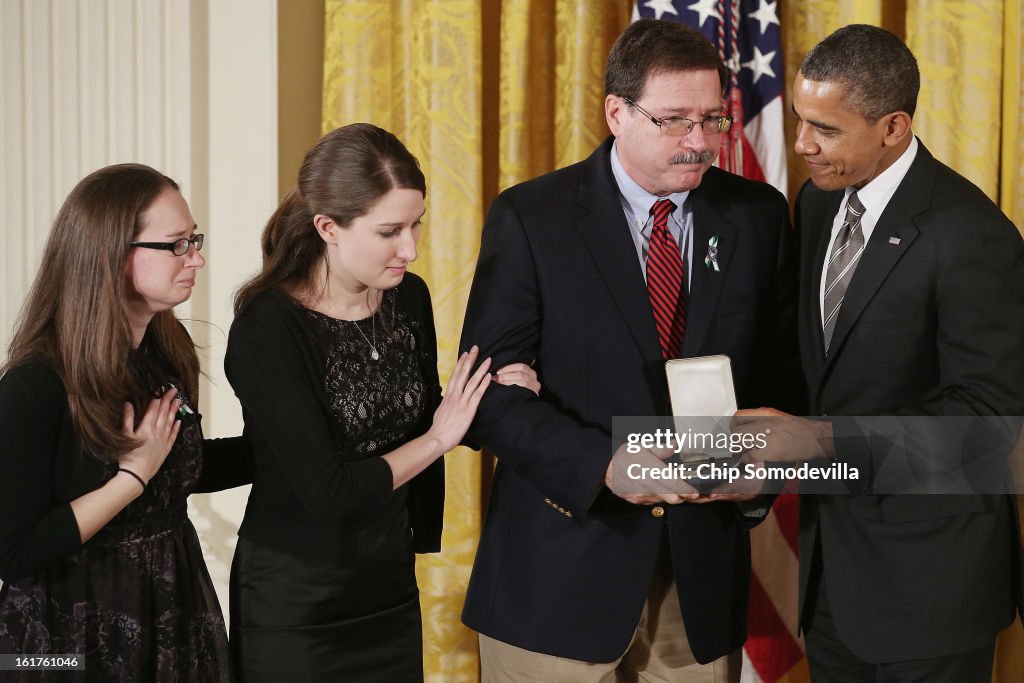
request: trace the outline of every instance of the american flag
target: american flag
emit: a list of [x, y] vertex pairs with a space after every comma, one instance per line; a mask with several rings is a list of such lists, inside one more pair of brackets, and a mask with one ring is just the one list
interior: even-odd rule
[[[696, 27], [717, 47], [732, 76], [723, 103], [735, 121], [731, 131], [723, 140], [718, 164], [724, 169], [752, 179], [766, 181], [785, 194], [787, 189], [786, 159], [783, 120], [783, 94], [784, 90], [778, 2], [765, 0], [639, 0], [634, 7], [632, 19], [647, 18], [676, 21]], [[748, 638], [743, 652], [743, 683], [773, 683], [806, 680], [806, 663], [797, 628], [798, 500], [794, 494], [784, 494], [778, 498], [769, 517], [752, 532], [753, 575], [751, 589]]]
[[732, 74], [723, 103], [735, 122], [732, 129], [723, 139], [719, 165], [723, 168], [748, 178], [765, 181], [785, 193], [787, 189], [786, 156], [783, 128], [783, 82], [782, 55], [777, 2], [765, 0], [639, 0], [634, 7], [633, 19], [652, 18], [682, 22], [700, 30], [717, 49]]

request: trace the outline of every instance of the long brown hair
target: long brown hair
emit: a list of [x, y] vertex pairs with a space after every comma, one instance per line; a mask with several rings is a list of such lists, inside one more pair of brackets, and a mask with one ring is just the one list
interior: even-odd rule
[[305, 157], [298, 176], [298, 185], [287, 194], [264, 228], [262, 236], [262, 271], [242, 285], [235, 296], [234, 307], [236, 315], [259, 293], [277, 288], [311, 289], [316, 285], [312, 281], [317, 264], [326, 261], [325, 244], [314, 227], [313, 217], [317, 214], [326, 215], [342, 228], [350, 225], [353, 220], [367, 213], [376, 201], [393, 189], [414, 189], [426, 194], [425, 179], [416, 159], [395, 135], [372, 124], [358, 123], [338, 128], [322, 137]]
[[[115, 462], [119, 455], [139, 445], [121, 432], [124, 401], [152, 389], [140, 386], [129, 366], [133, 338], [123, 305], [129, 285], [125, 269], [130, 243], [142, 228], [142, 215], [164, 189], [179, 187], [173, 180], [146, 165], [122, 163], [97, 170], [80, 181], [70, 193], [56, 217], [42, 255], [41, 265], [19, 315], [4, 370], [32, 360], [46, 363], [59, 374], [67, 391], [71, 420], [87, 452], [104, 461]], [[190, 398], [197, 396], [199, 362], [193, 342], [171, 310], [155, 314], [145, 337], [184, 384]]]

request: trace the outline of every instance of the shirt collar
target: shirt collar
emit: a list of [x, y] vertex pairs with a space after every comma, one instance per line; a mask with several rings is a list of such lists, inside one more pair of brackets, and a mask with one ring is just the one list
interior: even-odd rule
[[[859, 199], [865, 208], [865, 215], [870, 214], [875, 220], [879, 217], [907, 173], [915, 158], [919, 145], [915, 136], [906, 150], [895, 162], [859, 190], [856, 190]], [[846, 190], [845, 198], [848, 198], [856, 189], [851, 187]]]
[[642, 232], [649, 219], [652, 206], [659, 199], [669, 199], [675, 204], [677, 213], [688, 199], [689, 191], [670, 194], [666, 197], [659, 197], [650, 193], [633, 180], [625, 170], [618, 157], [616, 140], [613, 144], [610, 159], [612, 172], [619, 190], [621, 199], [632, 215], [634, 220], [630, 223], [632, 229]]

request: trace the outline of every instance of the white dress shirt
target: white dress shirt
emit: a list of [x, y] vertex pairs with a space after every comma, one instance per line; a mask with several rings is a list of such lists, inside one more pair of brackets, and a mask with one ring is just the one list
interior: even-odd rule
[[916, 136], [901, 156], [889, 167], [859, 190], [852, 187], [846, 188], [844, 199], [833, 221], [828, 247], [822, 268], [819, 287], [819, 305], [820, 319], [824, 322], [824, 292], [829, 259], [828, 255], [832, 253], [833, 246], [845, 218], [849, 196], [855, 191], [865, 210], [861, 218], [861, 228], [866, 248], [875, 227], [885, 208], [908, 171], [916, 155], [919, 146]]

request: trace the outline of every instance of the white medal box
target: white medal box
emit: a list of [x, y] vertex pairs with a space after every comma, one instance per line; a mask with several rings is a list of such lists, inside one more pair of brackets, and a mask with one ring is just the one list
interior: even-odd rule
[[[730, 360], [726, 354], [670, 360], [665, 365], [676, 432], [680, 435], [695, 432], [707, 434], [725, 434], [726, 442], [729, 437], [729, 423], [737, 408], [737, 404]], [[679, 456], [685, 462], [699, 461], [732, 457], [728, 449], [688, 448], [685, 444]]]

